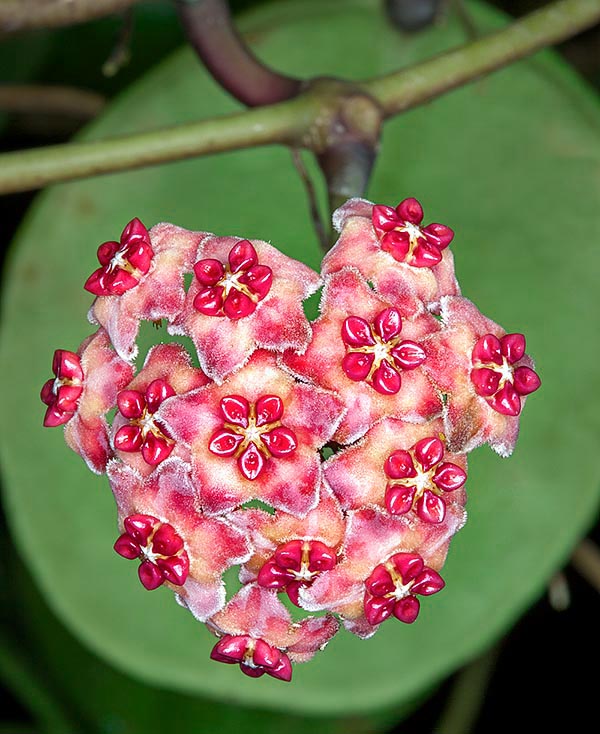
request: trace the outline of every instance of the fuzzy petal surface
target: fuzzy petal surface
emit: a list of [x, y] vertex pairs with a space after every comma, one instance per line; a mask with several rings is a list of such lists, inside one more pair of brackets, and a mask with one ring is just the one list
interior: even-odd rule
[[[287, 353], [281, 361], [290, 371], [323, 387], [337, 392], [343, 401], [347, 411], [334, 437], [339, 443], [350, 443], [361, 437], [377, 421], [386, 416], [390, 416], [417, 423], [426, 421], [441, 413], [442, 405], [438, 394], [422, 367], [410, 370], [401, 370], [401, 386], [397, 394], [383, 395], [366, 382], [351, 380], [341, 366], [346, 355], [346, 347], [342, 338], [342, 328], [348, 316], [357, 316], [372, 324], [377, 315], [393, 305], [375, 294], [357, 270], [346, 268], [339, 272], [327, 277], [321, 303], [321, 315], [313, 325], [313, 339], [303, 355]], [[411, 319], [403, 317], [401, 337], [425, 345], [426, 340], [440, 328], [437, 319], [422, 311]]]
[[344, 560], [333, 569], [320, 575], [311, 586], [299, 591], [303, 607], [311, 611], [326, 609], [339, 613], [345, 620], [353, 620], [349, 626], [350, 630], [365, 637], [371, 634], [370, 627], [364, 618], [363, 602], [365, 589], [364, 583], [376, 566], [398, 552], [413, 552], [421, 555], [429, 567], [439, 571], [444, 564], [451, 538], [466, 522], [466, 514], [463, 509], [454, 505], [449, 508], [443, 523], [434, 525], [402, 516], [393, 517], [376, 507], [368, 507], [348, 513], [347, 530], [342, 552]]
[[208, 235], [203, 232], [192, 232], [168, 223], [161, 223], [153, 227], [149, 234], [154, 255], [149, 271], [136, 286], [118, 296], [98, 296], [91, 307], [88, 317], [91, 322], [101, 324], [109, 334], [115, 349], [122, 359], [130, 361], [136, 357], [138, 351], [136, 340], [141, 320], [157, 321], [163, 319], [173, 322], [182, 310], [185, 297], [183, 274], [190, 271], [199, 245]]
[[211, 622], [221, 633], [233, 635], [248, 635], [256, 639], [261, 639], [287, 653], [293, 662], [304, 662], [310, 659], [318, 650], [322, 649], [338, 630], [338, 625], [334, 618], [329, 615], [317, 618], [308, 618], [293, 624], [290, 614], [274, 592], [264, 589], [256, 584], [247, 584], [234, 596], [224, 609], [213, 617]]
[[203, 621], [224, 604], [224, 595], [221, 574], [230, 567], [244, 562], [250, 557], [251, 547], [243, 532], [224, 519], [206, 516], [200, 511], [198, 493], [190, 478], [190, 467], [178, 458], [168, 458], [150, 477], [143, 477], [133, 468], [116, 460], [111, 461], [108, 468], [108, 475], [118, 509], [120, 531], [126, 517], [136, 514], [151, 515], [172, 526], [184, 541], [190, 564], [189, 575], [184, 585], [175, 587], [180, 599], [192, 612], [195, 616]]
[[65, 440], [72, 449], [81, 455], [90, 469], [96, 473], [101, 474], [105, 472], [107, 463], [113, 454], [109, 440], [108, 427], [105, 416], [116, 404], [116, 393], [129, 382], [133, 375], [132, 367], [118, 356], [112, 348], [108, 334], [100, 328], [96, 333], [87, 338], [81, 345], [78, 352], [84, 374], [83, 391], [78, 403], [78, 410], [65, 427]]
[[[318, 274], [302, 263], [288, 257], [266, 242], [251, 240], [258, 257], [258, 264], [270, 267], [273, 274], [272, 284], [266, 296], [256, 304], [256, 308], [250, 315], [237, 319], [231, 319], [226, 316], [205, 315], [194, 308], [193, 303], [201, 287], [196, 277], [189, 289], [181, 315], [170, 328], [170, 332], [190, 335], [197, 349], [200, 363], [206, 374], [219, 383], [229, 374], [243, 366], [258, 347], [280, 353], [287, 349], [303, 351], [311, 338], [310, 325], [304, 314], [302, 301], [317, 290], [321, 282]], [[232, 250], [240, 238], [211, 236], [202, 241], [196, 255], [196, 261], [210, 259], [226, 264]]]
[[[157, 380], [161, 380], [168, 384], [177, 394], [185, 394], [198, 388], [207, 385], [210, 381], [200, 369], [192, 366], [190, 357], [184, 347], [175, 343], [168, 343], [155, 345], [149, 350], [142, 368], [133, 380], [127, 385], [127, 389], [145, 395], [147, 388]], [[125, 462], [136, 468], [142, 475], [149, 475], [155, 467], [144, 460], [141, 453], [126, 452], [117, 450], [116, 454]], [[128, 420], [118, 411], [112, 426], [113, 443], [116, 434], [121, 427], [128, 425]], [[189, 461], [189, 455], [186, 447], [176, 445], [173, 454]]]
[[437, 312], [441, 296], [461, 294], [454, 272], [453, 256], [447, 248], [443, 250], [441, 262], [431, 268], [417, 268], [395, 260], [393, 256], [382, 248], [372, 223], [373, 202], [354, 197], [333, 213], [333, 223], [340, 236], [333, 248], [323, 258], [322, 275], [332, 274], [348, 266], [357, 267], [365, 279], [373, 283], [378, 293], [401, 306], [408, 313], [417, 311], [419, 302], [423, 301], [428, 309]]
[[[175, 439], [189, 445], [194, 479], [202, 489], [201, 501], [204, 510], [211, 513], [221, 513], [232, 509], [252, 499], [258, 499], [282, 511], [301, 516], [310, 511], [317, 503], [321, 472], [319, 450], [331, 437], [336, 429], [343, 411], [340, 400], [331, 392], [309, 385], [297, 383], [277, 365], [275, 355], [259, 350], [244, 368], [229, 376], [222, 385], [212, 384], [184, 395], [168, 399], [157, 413]], [[220, 407], [222, 399], [231, 396], [241, 396], [253, 406], [262, 396], [275, 395], [281, 399], [284, 409], [281, 421], [286, 428], [294, 432], [298, 446], [286, 456], [273, 456], [264, 462], [264, 467], [255, 480], [247, 479], [240, 470], [235, 456], [216, 455], [209, 448], [213, 435], [222, 429], [225, 421]]]
[[317, 540], [334, 549], [341, 545], [345, 532], [345, 519], [338, 501], [327, 487], [322, 487], [319, 496], [319, 503], [302, 518], [278, 510], [273, 514], [257, 508], [252, 508], [235, 511], [229, 515], [229, 520], [236, 526], [243, 530], [254, 548], [254, 552], [242, 571], [243, 581], [254, 580], [263, 565], [273, 554], [278, 547], [292, 540], [298, 539], [309, 540]]
[[[430, 339], [427, 346], [429, 359], [424, 367], [439, 390], [448, 396], [444, 419], [444, 429], [450, 450], [458, 452], [467, 452], [488, 442], [492, 449], [502, 456], [509, 456], [512, 452], [519, 434], [520, 416], [505, 415], [493, 409], [485, 398], [478, 395], [470, 375], [473, 367], [471, 356], [478, 341], [488, 333], [500, 339], [507, 333], [503, 328], [481, 314], [473, 303], [462, 297], [442, 298], [441, 307], [443, 329]], [[525, 353], [513, 366], [533, 369], [533, 361]], [[527, 398], [523, 394], [520, 399], [523, 406]]]
[[[376, 505], [385, 510], [385, 499], [386, 487], [390, 479], [385, 470], [386, 459], [394, 452], [400, 450], [408, 450], [420, 440], [430, 437], [443, 438], [443, 419], [436, 419], [424, 424], [411, 424], [395, 419], [385, 419], [373, 426], [360, 442], [346, 449], [329, 459], [324, 466], [324, 477], [345, 510], [355, 510], [368, 505]], [[445, 504], [456, 503], [461, 510], [466, 501], [466, 494], [463, 488], [444, 493]], [[450, 462], [466, 470], [466, 455], [446, 452], [443, 458], [444, 462]]]

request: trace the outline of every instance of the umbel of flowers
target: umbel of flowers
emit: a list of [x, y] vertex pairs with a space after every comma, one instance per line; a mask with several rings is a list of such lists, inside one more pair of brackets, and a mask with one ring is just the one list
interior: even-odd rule
[[[444, 588], [441, 572], [452, 536], [466, 523], [467, 452], [486, 443], [504, 457], [513, 452], [525, 399], [541, 385], [521, 333], [507, 333], [460, 294], [449, 245], [455, 235], [449, 227], [435, 223], [424, 226], [421, 204], [411, 197], [393, 208], [353, 198], [333, 214], [340, 238], [323, 260], [321, 275], [264, 242], [186, 230], [166, 223], [149, 230], [136, 218], [126, 226], [118, 242], [104, 242], [98, 249], [99, 266], [84, 285], [95, 297], [88, 319], [99, 328], [75, 352], [59, 349], [54, 353], [53, 376], [42, 388], [46, 426], [64, 425], [66, 441], [96, 473], [106, 473], [118, 508], [118, 530], [113, 550], [136, 565], [140, 583], [149, 591], [163, 586], [218, 638], [210, 656], [216, 661], [238, 665], [247, 676], [291, 680], [293, 663], [308, 661], [342, 626], [362, 638], [370, 637], [389, 618], [408, 625], [417, 619], [421, 603]], [[136, 343], [140, 321], [166, 322], [167, 333], [189, 337], [195, 348], [192, 355], [176, 340], [156, 345], [141, 357]], [[303, 301], [321, 287], [320, 316], [311, 324], [304, 314]], [[222, 574], [237, 565], [241, 587], [227, 600]], [[284, 601], [308, 613], [295, 622]]]

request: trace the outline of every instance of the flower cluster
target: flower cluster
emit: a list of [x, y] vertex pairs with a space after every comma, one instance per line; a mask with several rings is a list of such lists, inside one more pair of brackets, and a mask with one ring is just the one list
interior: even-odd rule
[[[343, 626], [360, 637], [370, 637], [389, 618], [412, 624], [420, 612], [420, 599], [444, 588], [441, 571], [452, 536], [466, 523], [467, 452], [485, 443], [504, 456], [513, 452], [525, 397], [540, 386], [522, 334], [507, 333], [461, 296], [448, 246], [455, 234], [444, 224], [422, 226], [423, 210], [415, 199], [405, 199], [395, 209], [353, 198], [333, 215], [340, 238], [324, 259], [321, 275], [263, 242], [187, 230], [161, 223], [148, 232], [138, 218], [129, 223], [118, 241], [103, 243], [98, 250], [99, 267], [84, 285], [96, 297], [88, 318], [100, 328], [75, 351], [56, 350], [52, 378], [42, 387], [46, 426], [65, 425], [66, 441], [96, 473], [106, 473], [117, 504], [119, 532], [113, 549], [122, 557], [137, 561], [139, 580], [148, 591], [164, 586], [218, 637], [210, 658], [238, 666], [247, 676], [291, 680], [293, 663], [307, 661]], [[165, 321], [168, 334], [190, 337], [195, 349], [191, 355], [176, 339], [155, 345], [135, 369], [140, 321]], [[320, 317], [309, 323], [302, 302], [321, 287]], [[238, 565], [240, 587], [227, 597], [222, 574]]]

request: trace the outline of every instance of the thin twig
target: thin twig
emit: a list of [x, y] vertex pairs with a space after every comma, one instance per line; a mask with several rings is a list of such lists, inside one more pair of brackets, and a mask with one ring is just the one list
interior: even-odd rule
[[[315, 150], [314, 134], [317, 122], [334, 106], [339, 106], [339, 97], [325, 94], [316, 95], [310, 90], [287, 102], [171, 128], [88, 143], [74, 143], [0, 155], [0, 194], [42, 187], [51, 183], [124, 170], [201, 155], [269, 144], [280, 143]], [[382, 107], [387, 118], [421, 104], [547, 46], [569, 37], [600, 20], [600, 0], [558, 0], [552, 4], [517, 21], [503, 30], [406, 70], [374, 79], [361, 85], [362, 90]], [[357, 84], [351, 84], [351, 94], [356, 94]], [[337, 82], [339, 90], [345, 85]]]
[[44, 28], [54, 28], [72, 25], [100, 18], [110, 14], [118, 12], [135, 4], [138, 0], [1, 0], [0, 5], [0, 32], [6, 32], [25, 31]]
[[115, 44], [109, 56], [102, 66], [102, 72], [105, 77], [114, 77], [121, 69], [129, 63], [131, 56], [131, 43], [134, 25], [134, 14], [132, 8], [127, 8], [122, 15], [122, 19]]
[[302, 160], [301, 153], [296, 147], [291, 150], [293, 163], [305, 188], [309, 204], [310, 213], [313, 226], [320, 244], [323, 249], [327, 249], [328, 245], [328, 237], [327, 230], [321, 217], [315, 188], [312, 180]]
[[469, 10], [466, 6], [465, 0], [453, 0], [453, 5], [457, 16], [463, 28], [468, 39], [474, 41], [478, 39], [481, 35]]
[[591, 539], [584, 539], [577, 547], [574, 551], [571, 558], [571, 563], [581, 576], [583, 576], [589, 584], [600, 593], [600, 549]]
[[571, 601], [569, 585], [565, 574], [559, 570], [551, 579], [548, 586], [548, 599], [550, 604], [555, 611], [562, 612], [568, 609]]
[[226, 90], [242, 103], [251, 107], [276, 103], [293, 98], [298, 95], [301, 85], [300, 80], [288, 76], [271, 69], [257, 59], [236, 30], [226, 0], [177, 0], [177, 9], [188, 40], [215, 80]]
[[106, 99], [99, 93], [72, 87], [41, 85], [0, 85], [0, 110], [5, 112], [27, 114], [54, 114], [86, 120], [95, 118], [102, 110], [106, 103]]
[[401, 70], [372, 80], [365, 85], [370, 93], [383, 107], [387, 118], [424, 103], [467, 83], [525, 57], [543, 48], [557, 43], [568, 38], [600, 21], [600, 0], [558, 0], [513, 22], [506, 28], [485, 36], [465, 46], [438, 56], [410, 68]]
[[499, 646], [494, 646], [462, 669], [456, 677], [445, 708], [434, 729], [434, 734], [470, 734], [473, 730], [482, 708], [488, 686], [493, 675], [500, 650]]

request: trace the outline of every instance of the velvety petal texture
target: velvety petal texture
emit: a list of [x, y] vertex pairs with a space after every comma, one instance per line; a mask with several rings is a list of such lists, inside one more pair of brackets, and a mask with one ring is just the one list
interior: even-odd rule
[[[108, 477], [117, 503], [120, 529], [126, 533], [131, 525], [131, 518], [154, 518], [156, 522], [150, 523], [154, 539], [162, 526], [168, 526], [182, 541], [181, 549], [187, 554], [189, 570], [178, 585], [168, 578], [163, 581], [175, 587], [181, 602], [192, 611], [197, 618], [203, 621], [224, 605], [225, 591], [221, 578], [222, 573], [229, 567], [246, 561], [250, 554], [250, 546], [243, 532], [224, 519], [205, 516], [201, 511], [197, 490], [190, 478], [189, 466], [177, 458], [169, 458], [150, 476], [145, 478], [133, 468], [113, 459], [108, 468]], [[146, 555], [137, 553], [134, 557], [160, 564], [161, 555], [155, 541], [154, 545]], [[160, 523], [158, 531], [155, 526]]]
[[463, 488], [466, 481], [467, 455], [450, 453], [446, 450], [442, 419], [437, 419], [424, 424], [411, 424], [388, 418], [375, 425], [360, 442], [340, 452], [326, 462], [323, 475], [344, 509], [354, 510], [369, 505], [377, 505], [391, 514], [434, 523], [443, 522], [448, 504], [456, 504], [458, 512], [464, 507], [466, 496]]
[[220, 513], [233, 509], [252, 499], [258, 499], [280, 510], [303, 516], [317, 504], [321, 472], [319, 450], [333, 435], [345, 410], [340, 400], [332, 392], [306, 384], [298, 383], [278, 366], [274, 355], [263, 350], [256, 352], [244, 368], [231, 375], [221, 385], [211, 384], [182, 396], [171, 398], [157, 412], [174, 439], [191, 448], [193, 476], [202, 489], [201, 498], [202, 506], [207, 512]]
[[[75, 351], [56, 349], [51, 376], [41, 388], [45, 427], [64, 425], [66, 441], [97, 473], [106, 472], [119, 512], [114, 552], [135, 564], [138, 582], [149, 592], [164, 587], [218, 638], [209, 656], [213, 661], [236, 666], [248, 677], [291, 681], [294, 663], [307, 661], [335, 635], [341, 625], [362, 639], [373, 635], [383, 622], [416, 623], [423, 603], [444, 589], [443, 567], [451, 539], [466, 521], [467, 452], [485, 442], [503, 456], [513, 451], [525, 399], [541, 386], [522, 333], [507, 333], [460, 294], [449, 246], [455, 235], [446, 224], [426, 222], [420, 202], [409, 196], [394, 207], [353, 198], [333, 213], [340, 239], [325, 257], [321, 275], [263, 241], [191, 231], [159, 223], [149, 232], [137, 217], [128, 223], [118, 241], [102, 242], [97, 253], [99, 265], [84, 285], [96, 298], [88, 318], [101, 327]], [[140, 320], [167, 321], [167, 332], [193, 343], [193, 356], [179, 343], [160, 343], [149, 350], [141, 366], [133, 367]], [[321, 286], [320, 316], [311, 324], [304, 314], [303, 301]], [[294, 622], [287, 604], [324, 615]], [[230, 568], [237, 567], [241, 588], [225, 589]]]
[[115, 407], [117, 392], [131, 380], [133, 373], [132, 367], [118, 356], [111, 347], [110, 340], [105, 330], [101, 329], [82, 343], [78, 351], [81, 368], [83, 374], [81, 395], [77, 401], [77, 409], [65, 427], [65, 440], [72, 449], [80, 454], [90, 469], [96, 473], [100, 474], [105, 472], [107, 463], [114, 453], [110, 445], [106, 414]]
[[199, 244], [209, 235], [203, 232], [192, 232], [171, 224], [161, 223], [152, 228], [149, 233], [153, 256], [147, 272], [142, 274], [135, 286], [114, 295], [98, 295], [88, 314], [89, 322], [102, 325], [109, 334], [115, 350], [124, 360], [133, 360], [138, 352], [136, 340], [141, 320], [158, 321], [165, 319], [171, 324], [179, 314], [184, 304], [183, 274], [191, 270]]
[[[374, 293], [356, 269], [347, 268], [326, 278], [321, 304], [321, 315], [313, 325], [313, 339], [304, 354], [287, 353], [282, 362], [292, 373], [338, 393], [344, 402], [346, 413], [334, 437], [339, 443], [349, 443], [361, 437], [378, 420], [388, 415], [411, 422], [422, 422], [442, 413], [442, 404], [438, 393], [424, 370], [427, 359], [427, 340], [440, 329], [438, 321], [423, 309], [411, 318], [405, 318], [401, 310]], [[390, 334], [390, 326], [382, 325], [391, 308], [395, 312], [396, 323]]]
[[[228, 636], [227, 642], [231, 643], [233, 638], [247, 638], [242, 640], [233, 640], [233, 649], [237, 647], [236, 643], [246, 652], [249, 641], [262, 641], [272, 648], [271, 653], [272, 658], [262, 661], [243, 655], [237, 659], [232, 655], [223, 660], [223, 652], [229, 652], [215, 645], [212, 657], [220, 662], [240, 663], [244, 673], [250, 673], [243, 666], [253, 667], [262, 663], [263, 671], [269, 673], [271, 659], [280, 663], [277, 651], [288, 661], [280, 669], [285, 675], [273, 675], [288, 681], [291, 677], [291, 667], [288, 662], [305, 662], [311, 659], [317, 651], [323, 649], [338, 629], [338, 623], [331, 615], [315, 618], [310, 617], [294, 623], [288, 611], [278, 599], [276, 593], [265, 589], [256, 584], [247, 584], [236, 594], [223, 610], [213, 617], [213, 630], [222, 637]], [[256, 642], [251, 648], [256, 650]]]
[[319, 275], [302, 263], [286, 256], [266, 242], [230, 237], [210, 236], [202, 241], [196, 255], [194, 270], [195, 276], [187, 295], [183, 312], [169, 330], [173, 333], [190, 335], [196, 346], [200, 363], [205, 373], [218, 382], [243, 365], [258, 347], [280, 353], [287, 349], [303, 351], [310, 340], [311, 330], [303, 310], [302, 301], [317, 290], [321, 282]]
[[[430, 230], [419, 228], [418, 211], [416, 216], [410, 214], [410, 207], [404, 207], [404, 216], [411, 216], [413, 221], [400, 218], [394, 209], [375, 204], [364, 199], [355, 198], [350, 200], [334, 212], [333, 223], [340, 236], [333, 248], [324, 257], [322, 269], [323, 275], [331, 274], [349, 266], [357, 268], [365, 279], [373, 283], [377, 292], [387, 299], [399, 303], [408, 314], [423, 302], [428, 309], [438, 312], [440, 296], [461, 294], [455, 275], [453, 256], [448, 247], [449, 228], [439, 225], [429, 225]], [[417, 256], [422, 249], [421, 257], [408, 256], [411, 232], [394, 232], [394, 226], [402, 228], [403, 224], [409, 226], [416, 242]], [[394, 236], [398, 236], [397, 242], [393, 241]], [[391, 241], [387, 246], [386, 239]]]
[[311, 611], [328, 609], [341, 615], [347, 628], [362, 637], [368, 637], [377, 630], [366, 620], [364, 607], [365, 583], [377, 566], [385, 562], [396, 553], [417, 553], [431, 569], [438, 570], [443, 566], [451, 538], [466, 522], [466, 512], [457, 506], [450, 506], [442, 523], [434, 524], [414, 521], [405, 516], [395, 517], [375, 507], [368, 507], [348, 513], [346, 534], [342, 550], [342, 561], [332, 570], [322, 573], [311, 586], [300, 590], [299, 596], [303, 607]]
[[428, 342], [429, 359], [424, 368], [440, 391], [448, 397], [443, 422], [448, 444], [453, 451], [467, 452], [487, 442], [500, 456], [508, 456], [512, 453], [519, 433], [520, 413], [528, 395], [541, 385], [531, 359], [525, 352], [525, 339], [522, 334], [507, 334], [501, 326], [482, 315], [473, 303], [462, 297], [443, 298], [441, 314], [444, 328]]

